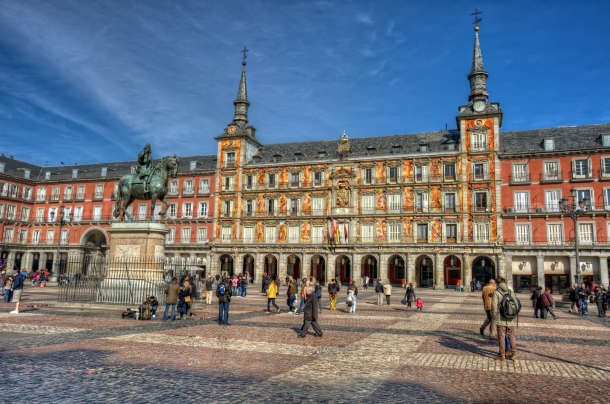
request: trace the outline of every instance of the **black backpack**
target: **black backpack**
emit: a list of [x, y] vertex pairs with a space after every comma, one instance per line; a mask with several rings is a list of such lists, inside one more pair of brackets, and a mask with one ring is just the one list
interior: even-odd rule
[[519, 301], [510, 291], [505, 294], [499, 289], [495, 289], [502, 297], [499, 308], [500, 315], [505, 318], [509, 321], [514, 320], [518, 316], [521, 306]]

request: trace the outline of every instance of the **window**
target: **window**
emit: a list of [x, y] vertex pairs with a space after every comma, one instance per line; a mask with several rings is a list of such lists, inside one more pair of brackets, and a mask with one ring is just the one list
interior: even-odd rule
[[390, 182], [397, 182], [398, 178], [398, 168], [396, 167], [389, 167], [388, 172], [388, 177]]
[[[0, 204], [0, 218], [2, 218], [4, 213], [4, 205], [2, 204]], [[44, 216], [44, 213], [43, 214]]]
[[529, 244], [530, 240], [530, 234], [529, 225], [527, 224], [517, 224], [516, 227], [516, 241], [518, 245], [525, 245]]
[[594, 200], [592, 195], [592, 191], [588, 189], [580, 189], [578, 190], [577, 191], [577, 201], [581, 201], [585, 198], [589, 198], [591, 204], [591, 209], [595, 208], [593, 207]]
[[[36, 222], [40, 222], [44, 221], [44, 208], [37, 208], [36, 215]], [[1, 214], [0, 216], [1, 218]]]
[[54, 201], [60, 200], [59, 199], [59, 192], [60, 188], [58, 187], [53, 187], [52, 189], [51, 200]]
[[396, 213], [400, 212], [401, 204], [401, 195], [399, 194], [391, 194], [389, 195], [388, 196], [388, 212], [391, 213]]
[[230, 166], [235, 165], [235, 153], [233, 152], [228, 152], [227, 155], [227, 165]]
[[320, 244], [324, 242], [324, 227], [320, 226], [313, 226], [312, 229], [312, 242]]
[[367, 184], [371, 184], [372, 182], [373, 174], [373, 170], [369, 168], [364, 170], [365, 183]]
[[417, 241], [420, 242], [427, 242], [428, 238], [428, 225], [426, 224], [417, 224]]
[[190, 161], [189, 167], [191, 171], [195, 170], [197, 165], [197, 161]]
[[444, 167], [444, 173], [445, 179], [450, 180], [456, 179], [455, 178], [455, 164], [445, 164]]
[[523, 213], [527, 213], [529, 210], [529, 199], [528, 192], [516, 192], [514, 193], [515, 203], [515, 211], [518, 212]]
[[318, 154], [318, 158], [320, 159], [324, 159], [326, 157], [326, 153], [324, 152], [319, 152]]
[[395, 154], [400, 153], [401, 149], [401, 146], [393, 146], [392, 151]]
[[249, 199], [245, 201], [245, 215], [248, 217], [253, 216], [254, 208], [254, 201]]
[[573, 178], [589, 178], [591, 177], [590, 172], [591, 168], [589, 164], [589, 160], [587, 159], [579, 159], [573, 161]]
[[456, 149], [456, 144], [452, 142], [451, 142], [447, 144], [447, 150], [450, 151], [455, 151]]
[[61, 235], [61, 243], [63, 244], [67, 244], [69, 241], [69, 230], [62, 230]]
[[605, 147], [610, 147], [610, 135], [602, 135], [602, 145]]
[[168, 212], [169, 214], [169, 218], [175, 219], [177, 216], [177, 205], [175, 204], [170, 204]]
[[367, 155], [374, 155], [375, 153], [375, 149], [373, 148], [367, 148]]
[[192, 206], [194, 205], [190, 202], [186, 202], [188, 203], [184, 203], [183, 206], [182, 217], [184, 217], [189, 218], [193, 216], [193, 211]]
[[30, 170], [25, 169], [24, 172], [24, 177], [25, 179], [29, 179], [30, 177]]
[[313, 211], [312, 214], [318, 216], [324, 215], [325, 207], [325, 201], [324, 197], [316, 197], [312, 198], [312, 207]]
[[231, 217], [232, 216], [233, 208], [232, 210], [233, 205], [233, 201], [231, 200], [225, 200], [223, 204], [223, 216], [227, 217]]
[[205, 194], [209, 193], [209, 180], [207, 179], [202, 179], [200, 180], [199, 189], [200, 193]]
[[30, 200], [32, 195], [32, 188], [26, 187], [23, 190], [23, 199], [26, 200]]
[[138, 220], [144, 220], [146, 219], [147, 207], [145, 204], [142, 204], [138, 206]]
[[420, 145], [420, 152], [427, 152], [428, 150], [428, 145]]
[[46, 219], [50, 222], [55, 222], [53, 221], [57, 220], [57, 207], [50, 207], [48, 211], [48, 219]]
[[135, 166], [131, 166], [131, 174], [136, 174], [137, 167]]
[[27, 207], [22, 207], [21, 209], [20, 220], [29, 220], [29, 208]]
[[472, 136], [472, 151], [479, 151], [486, 150], [486, 133], [483, 133], [479, 132], [477, 133], [473, 133]]
[[545, 181], [553, 181], [561, 179], [560, 177], [559, 168], [559, 163], [554, 161], [552, 162], [544, 162], [544, 166], [543, 179]]
[[447, 242], [457, 242], [457, 224], [446, 224], [445, 227], [445, 237]]
[[601, 165], [602, 169], [601, 172], [602, 177], [610, 177], [610, 158], [602, 158]]
[[271, 188], [275, 188], [275, 174], [268, 174], [267, 179], [268, 177], [268, 187]]
[[106, 167], [102, 167], [101, 170], [101, 175], [102, 177], [106, 177], [107, 175], [107, 169]]
[[103, 199], [104, 195], [104, 185], [96, 185], [95, 192], [95, 198], [98, 199]]
[[545, 191], [545, 197], [546, 211], [549, 212], [557, 212], [561, 209], [559, 207], [560, 195], [560, 191], [556, 190], [551, 190], [549, 191]]
[[198, 228], [197, 231], [197, 242], [200, 243], [204, 243], [208, 241], [207, 238], [207, 228], [203, 227], [204, 228]]
[[169, 244], [174, 243], [175, 239], [176, 229], [174, 228], [168, 228], [168, 232], [166, 235], [166, 243]]
[[7, 242], [12, 242], [13, 240], [14, 233], [14, 229], [10, 228], [6, 228], [4, 234], [4, 241]]
[[243, 239], [244, 243], [253, 243], [254, 241], [254, 227], [244, 227], [243, 230]]
[[53, 244], [54, 242], [54, 235], [55, 231], [53, 230], [47, 230], [46, 238], [46, 242], [49, 244]]
[[415, 197], [416, 201], [416, 208], [417, 212], [428, 212], [429, 210], [429, 197], [428, 193], [417, 193]]
[[317, 171], [315, 172], [314, 173], [314, 186], [318, 186], [322, 185], [323, 179], [323, 172]]
[[529, 181], [528, 171], [527, 166], [527, 164], [523, 164], [519, 163], [521, 164], [514, 164], [513, 167], [513, 175], [512, 182], [525, 182]]
[[156, 203], [154, 207], [154, 218], [155, 220], [159, 220], [162, 219], [160, 214], [158, 213], [162, 210], [161, 205], [160, 203]]
[[290, 211], [291, 215], [297, 215], [298, 213], [299, 204], [299, 200], [297, 199], [291, 199], [290, 202]]
[[545, 139], [544, 142], [544, 148], [546, 151], [550, 151], [554, 150], [554, 139]]
[[446, 212], [452, 213], [456, 211], [456, 195], [453, 193], [445, 193], [444, 198], [445, 205], [444, 207]]
[[273, 161], [275, 162], [279, 162], [281, 160], [281, 156], [277, 155], [274, 155], [273, 157]]
[[64, 190], [64, 200], [72, 200], [73, 192], [73, 187], [71, 186], [67, 186]]
[[593, 224], [587, 223], [579, 223], [578, 227], [579, 231], [579, 242], [583, 244], [592, 244], [593, 240]]
[[96, 220], [101, 220], [102, 212], [102, 207], [100, 206], [95, 206], [94, 209], [93, 219]]
[[77, 178], [78, 176], [78, 169], [73, 169], [72, 172], [72, 178]]
[[547, 240], [549, 244], [559, 245], [563, 243], [563, 232], [562, 225], [560, 224], [548, 224], [547, 227]]
[[474, 179], [477, 180], [484, 180], [486, 176], [485, 164], [483, 163], [477, 163], [473, 165]]
[[300, 242], [300, 228], [297, 226], [292, 226], [288, 227], [288, 242], [292, 244], [296, 244]]
[[[19, 243], [23, 243], [27, 242], [27, 234], [28, 230], [26, 229], [20, 229], [18, 235], [18, 241]], [[68, 230], [63, 230], [66, 231]]]
[[16, 218], [16, 206], [14, 205], [8, 205], [7, 212], [7, 219], [11, 220], [15, 220]]
[[301, 161], [303, 156], [301, 153], [295, 153], [295, 161]]
[[178, 192], [178, 181], [170, 181], [169, 194], [174, 195], [176, 195]]
[[475, 193], [475, 212], [482, 212], [486, 211], [487, 207], [487, 193], [485, 192], [479, 192]]
[[5, 168], [5, 164], [4, 163], [0, 163], [0, 173], [4, 173]]
[[46, 173], [45, 171], [45, 180], [50, 180], [51, 178], [51, 172], [47, 171]]
[[81, 200], [84, 199], [85, 193], [85, 186], [78, 186], [77, 193], [77, 199]]
[[36, 200], [39, 201], [45, 201], [46, 199], [46, 188], [38, 188], [37, 191], [37, 195]]
[[39, 244], [40, 242], [41, 234], [41, 230], [35, 230], [33, 231], [32, 242], [34, 244]]
[[374, 224], [363, 224], [361, 227], [361, 238], [362, 242], [374, 242], [375, 238]]
[[298, 173], [291, 173], [291, 186], [299, 186], [300, 180], [300, 174]]
[[208, 203], [206, 202], [201, 202], [199, 203], [198, 216], [201, 218], [207, 218], [208, 214]]
[[373, 213], [375, 208], [375, 206], [374, 195], [362, 195], [361, 198], [361, 209], [362, 213]]
[[184, 183], [184, 193], [187, 194], [192, 194], [193, 192], [193, 180], [185, 180]]
[[74, 220], [78, 222], [79, 222], [82, 220], [83, 214], [83, 207], [81, 206], [77, 206], [76, 208], [75, 206]]
[[474, 227], [474, 241], [477, 242], [485, 242], [485, 243], [489, 242], [489, 224], [487, 223], [476, 223]]
[[415, 169], [415, 181], [420, 182], [426, 182], [428, 181], [429, 173], [429, 168], [426, 164], [426, 166], [416, 166]]
[[268, 215], [273, 216], [275, 212], [275, 200], [273, 199], [267, 199], [267, 211]]
[[222, 227], [221, 230], [221, 240], [223, 243], [227, 243], [232, 241], [232, 228], [230, 227]]
[[253, 187], [254, 182], [253, 175], [247, 175], [246, 178], [246, 189], [252, 189]]
[[181, 242], [184, 243], [190, 243], [191, 241], [191, 228], [189, 227], [183, 227], [182, 230], [182, 237]]
[[276, 241], [276, 227], [272, 226], [267, 226], [269, 227], [265, 227], [265, 242], [268, 243], [275, 243]]
[[401, 241], [401, 226], [402, 225], [393, 223], [388, 225], [388, 240], [392, 242], [396, 242]]

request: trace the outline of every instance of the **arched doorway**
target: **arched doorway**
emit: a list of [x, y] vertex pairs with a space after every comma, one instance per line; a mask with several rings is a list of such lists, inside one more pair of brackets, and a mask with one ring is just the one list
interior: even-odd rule
[[318, 280], [323, 285], [326, 280], [326, 268], [325, 261], [324, 257], [318, 255], [314, 255], [311, 259], [311, 272], [312, 276]]
[[226, 276], [231, 276], [234, 274], [233, 257], [230, 255], [227, 254], [223, 255], [219, 258], [220, 262], [220, 274]]
[[294, 255], [290, 255], [287, 259], [287, 275], [293, 277], [291, 278], [296, 279], [301, 276], [300, 272], [301, 262], [300, 258], [296, 255], [292, 254]]
[[419, 287], [434, 287], [434, 263], [431, 257], [427, 256], [419, 256], [416, 261], [417, 279]]
[[34, 271], [38, 271], [40, 267], [40, 254], [38, 253], [33, 253], [32, 270]]
[[461, 275], [462, 277], [461, 268], [461, 261], [458, 257], [453, 255], [448, 255], [443, 261], [443, 265], [445, 277], [445, 285], [454, 288], [458, 286], [458, 281], [461, 286]]
[[247, 277], [249, 281], [251, 277], [255, 277], [254, 268], [254, 258], [250, 255], [248, 254], [243, 257], [242, 264], [242, 274]]
[[345, 282], [349, 283], [352, 276], [351, 264], [350, 257], [343, 255], [336, 258], [335, 272], [339, 279], [341, 283]]
[[264, 272], [272, 279], [276, 279], [274, 278], [278, 275], [277, 270], [277, 259], [272, 255], [267, 255], [264, 259]]
[[366, 255], [368, 256], [363, 257], [361, 265], [362, 265], [362, 272], [363, 276], [369, 276], [371, 282], [379, 278], [378, 263], [377, 258], [371, 255]]
[[22, 253], [21, 252], [17, 252], [15, 256], [15, 258], [14, 267], [18, 269], [18, 270], [22, 270], [21, 269]]
[[103, 229], [98, 227], [93, 227], [88, 230], [82, 235], [81, 240], [81, 245], [85, 247], [85, 256], [92, 256], [99, 257], [100, 255], [104, 255], [106, 248], [108, 244], [108, 239], [107, 235]]
[[479, 282], [483, 285], [487, 284], [491, 278], [495, 278], [496, 276], [495, 265], [494, 261], [490, 258], [486, 256], [479, 256], [473, 261], [472, 268], [472, 279]]
[[391, 283], [398, 284], [402, 284], [406, 278], [405, 267], [404, 259], [398, 255], [394, 255], [389, 259], [388, 264], [388, 272]]

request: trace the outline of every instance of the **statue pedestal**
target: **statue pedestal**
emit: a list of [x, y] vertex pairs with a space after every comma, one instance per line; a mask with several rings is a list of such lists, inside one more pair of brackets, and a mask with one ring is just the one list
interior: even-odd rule
[[157, 297], [160, 304], [164, 303], [164, 296], [163, 291], [165, 287], [164, 277], [165, 269], [164, 248], [165, 236], [168, 232], [165, 224], [151, 223], [114, 223], [107, 231], [110, 235], [110, 246], [105, 277], [100, 286], [97, 297], [98, 302], [125, 304], [140, 304], [146, 297], [153, 295]]

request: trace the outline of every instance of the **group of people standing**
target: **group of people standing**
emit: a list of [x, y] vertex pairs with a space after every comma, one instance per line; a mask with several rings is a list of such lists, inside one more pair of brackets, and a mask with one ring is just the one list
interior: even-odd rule
[[555, 305], [554, 299], [551, 293], [551, 288], [547, 287], [543, 290], [541, 286], [538, 286], [533, 292], [530, 298], [534, 309], [534, 318], [539, 318], [543, 319], [547, 318], [549, 314], [555, 319], [559, 318], [555, 314], [553, 309]]
[[592, 294], [593, 294], [593, 301], [595, 302], [598, 309], [598, 317], [606, 317], [606, 312], [610, 303], [610, 292], [602, 285], [596, 285], [592, 293], [589, 287], [583, 282], [580, 286], [574, 282], [573, 286], [569, 291], [569, 299], [571, 302], [571, 306], [569, 312], [573, 312], [575, 311], [583, 315], [588, 315], [588, 304]]

